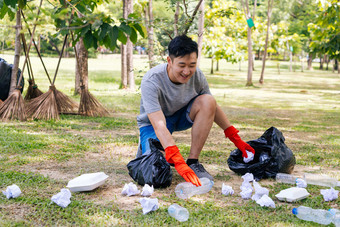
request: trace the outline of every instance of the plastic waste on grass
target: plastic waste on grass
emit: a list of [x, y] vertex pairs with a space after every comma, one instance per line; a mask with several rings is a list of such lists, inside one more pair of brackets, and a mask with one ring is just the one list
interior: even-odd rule
[[277, 194], [275, 195], [279, 200], [289, 202], [294, 202], [306, 198], [310, 195], [306, 189], [305, 188], [293, 187], [281, 191]]
[[295, 184], [296, 182], [297, 177], [293, 176], [295, 175], [284, 173], [277, 173], [276, 177], [276, 181], [280, 183]]
[[191, 197], [195, 195], [202, 194], [206, 193], [210, 191], [214, 183], [214, 182], [210, 180], [207, 178], [200, 178], [201, 184], [202, 185], [198, 187], [189, 182], [184, 182], [177, 185], [175, 189], [176, 196], [182, 199], [186, 199]]
[[330, 224], [332, 221], [333, 216], [331, 212], [326, 210], [320, 209], [315, 209], [308, 207], [302, 206], [300, 206], [296, 208], [293, 208], [292, 213], [294, 214], [300, 219], [307, 221], [311, 221], [319, 224], [326, 225]]
[[178, 205], [179, 204], [173, 204], [169, 206], [168, 211], [169, 215], [177, 220], [181, 222], [187, 221], [189, 217], [189, 213], [187, 209]]
[[329, 210], [333, 216], [332, 221], [332, 222], [336, 227], [340, 227], [340, 210], [336, 209], [332, 208], [334, 209], [329, 209]]
[[304, 173], [304, 179], [306, 180], [307, 184], [323, 186], [328, 187], [333, 187], [333, 188], [337, 186], [338, 184], [338, 180], [326, 175], [316, 174], [308, 173]]
[[103, 172], [96, 172], [98, 173], [93, 173], [83, 174], [69, 181], [67, 186], [66, 187], [70, 189], [71, 192], [90, 191], [93, 190], [98, 187], [104, 184], [105, 180], [109, 177]]

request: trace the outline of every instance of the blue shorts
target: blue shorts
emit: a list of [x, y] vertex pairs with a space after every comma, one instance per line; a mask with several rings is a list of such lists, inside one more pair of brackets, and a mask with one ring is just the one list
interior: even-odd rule
[[[173, 116], [166, 117], [166, 124], [168, 129], [171, 134], [175, 131], [182, 131], [188, 129], [192, 127], [193, 123], [189, 116], [192, 105], [193, 102], [195, 98], [190, 101], [188, 105], [179, 110], [172, 115]], [[154, 129], [152, 125], [148, 125], [150, 126], [145, 126], [140, 128], [140, 145], [139, 150], [140, 150], [141, 147], [142, 154], [146, 154], [150, 151], [149, 138], [151, 138], [155, 139], [159, 141], [155, 133]], [[139, 151], [136, 156], [141, 155]]]

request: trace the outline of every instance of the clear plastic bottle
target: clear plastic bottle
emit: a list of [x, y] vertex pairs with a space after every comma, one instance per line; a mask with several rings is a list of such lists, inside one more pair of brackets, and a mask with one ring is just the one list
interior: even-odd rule
[[177, 185], [175, 189], [176, 196], [182, 199], [186, 199], [191, 197], [195, 195], [202, 194], [206, 193], [210, 191], [214, 183], [214, 182], [207, 178], [200, 178], [201, 184], [202, 185], [198, 187], [193, 184], [189, 182], [184, 182]]
[[189, 217], [189, 213], [187, 209], [178, 205], [179, 204], [173, 204], [169, 206], [168, 211], [169, 215], [177, 220], [181, 222], [187, 221]]
[[332, 221], [333, 216], [331, 212], [326, 210], [320, 209], [315, 209], [308, 207], [302, 206], [300, 206], [296, 208], [293, 208], [292, 213], [296, 215], [298, 218], [307, 221], [311, 221], [320, 224], [327, 225], [331, 223]]
[[332, 222], [336, 227], [340, 227], [340, 210], [336, 209], [332, 208], [334, 209], [329, 209], [329, 210], [333, 216], [332, 221]]
[[330, 176], [317, 174], [307, 173], [304, 174], [304, 179], [307, 183], [307, 184], [323, 186], [328, 187], [336, 187], [338, 183], [337, 179], [331, 178]]
[[296, 182], [297, 177], [293, 176], [295, 175], [284, 173], [277, 173], [276, 177], [276, 181], [282, 183], [295, 184]]

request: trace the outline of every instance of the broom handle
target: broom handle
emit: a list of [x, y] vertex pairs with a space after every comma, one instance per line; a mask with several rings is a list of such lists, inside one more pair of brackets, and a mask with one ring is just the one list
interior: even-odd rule
[[[78, 70], [80, 73], [80, 77], [79, 77], [81, 85], [81, 87], [84, 86], [83, 80], [82, 76], [83, 78], [81, 67], [80, 69], [78, 54], [76, 49], [76, 45], [75, 44], [74, 48], [76, 60], [77, 65], [78, 69]], [[74, 41], [74, 39], [73, 32], [71, 32], [72, 40], [74, 44], [75, 39]]]
[[[29, 77], [29, 81], [30, 79], [34, 84], [34, 80], [32, 68], [30, 60], [30, 58], [28, 55], [28, 61], [27, 68]], [[22, 33], [21, 35], [23, 44], [23, 49], [26, 57], [27, 52], [26, 54], [26, 52], [27, 46], [24, 34]]]
[[[25, 58], [24, 65], [20, 75], [19, 79], [17, 83], [17, 88], [18, 88], [22, 79], [23, 75], [23, 74], [27, 60], [31, 46], [37, 23], [35, 23], [33, 29], [31, 36], [30, 42], [27, 50], [27, 54]], [[43, 0], [41, 0], [39, 5], [37, 14], [36, 21], [37, 22], [39, 14], [40, 14], [40, 10], [42, 3]]]
[[[36, 51], [40, 59], [46, 74], [50, 82], [51, 85], [52, 82], [50, 78], [50, 76], [43, 61], [42, 57], [38, 48], [35, 42], [34, 37], [33, 39], [33, 43]], [[29, 27], [25, 17], [23, 13], [23, 11], [21, 11], [22, 16], [27, 26], [28, 31], [30, 35], [32, 35], [31, 31]]]
[[58, 71], [60, 64], [63, 53], [66, 43], [68, 35], [69, 34], [66, 34], [64, 40], [64, 41], [61, 52], [59, 58], [57, 66], [53, 80], [52, 86], [53, 85], [54, 85]]

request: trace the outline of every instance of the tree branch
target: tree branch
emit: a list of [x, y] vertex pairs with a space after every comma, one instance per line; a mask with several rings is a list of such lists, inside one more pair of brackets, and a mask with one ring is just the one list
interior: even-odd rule
[[183, 34], [187, 34], [188, 31], [190, 27], [191, 26], [194, 19], [203, 0], [200, 0], [195, 9], [189, 21], [188, 22]]

